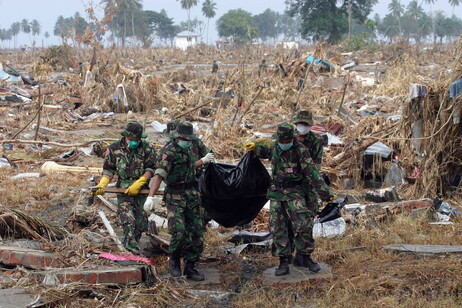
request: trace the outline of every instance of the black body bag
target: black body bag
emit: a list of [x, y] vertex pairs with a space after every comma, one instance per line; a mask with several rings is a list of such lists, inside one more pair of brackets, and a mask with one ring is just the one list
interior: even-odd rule
[[201, 194], [201, 204], [213, 219], [221, 225], [225, 227], [232, 227], [249, 223], [256, 217], [267, 201], [266, 194], [271, 182], [271, 178], [263, 164], [251, 152], [243, 156], [238, 165], [234, 165], [221, 163], [210, 164], [199, 179], [199, 187]]

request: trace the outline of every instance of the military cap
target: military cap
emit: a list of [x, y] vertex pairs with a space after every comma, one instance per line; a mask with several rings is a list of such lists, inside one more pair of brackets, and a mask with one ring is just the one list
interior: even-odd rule
[[138, 138], [138, 139], [147, 137], [147, 133], [143, 133], [143, 127], [140, 122], [134, 121], [130, 121], [125, 128], [125, 129], [120, 131], [121, 135], [127, 137], [134, 138]]
[[171, 134], [172, 138], [176, 138], [181, 137], [190, 140], [196, 140], [197, 136], [195, 135], [193, 130], [193, 126], [190, 122], [186, 121], [180, 121], [177, 126], [175, 130], [173, 130]]
[[176, 119], [178, 120], [173, 120], [168, 122], [167, 124], [167, 128], [163, 131], [163, 134], [170, 138], [173, 138], [172, 133], [177, 127], [180, 122], [180, 120]]
[[295, 124], [300, 123], [306, 123], [311, 126], [313, 125], [313, 116], [311, 111], [305, 110], [299, 110], [296, 114], [293, 119], [293, 121]]
[[281, 140], [279, 139], [285, 140], [292, 139], [296, 136], [295, 132], [294, 127], [292, 124], [288, 123], [282, 123], [278, 128], [276, 133], [272, 135], [272, 138], [274, 139]]

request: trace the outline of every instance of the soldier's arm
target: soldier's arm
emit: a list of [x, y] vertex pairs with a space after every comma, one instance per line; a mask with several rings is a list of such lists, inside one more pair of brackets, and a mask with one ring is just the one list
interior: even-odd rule
[[145, 175], [144, 173], [145, 178], [148, 172], [149, 174], [149, 178], [147, 178], [148, 180], [152, 177], [153, 177], [155, 172], [157, 160], [156, 152], [154, 148], [152, 146], [148, 146], [146, 149], [147, 153], [144, 166], [145, 170], [144, 168]]
[[116, 158], [111, 148], [109, 147], [104, 154], [103, 172], [103, 176], [105, 176], [111, 180], [116, 173], [117, 171], [116, 161]]
[[333, 195], [324, 181], [320, 176], [319, 170], [313, 162], [310, 156], [308, 150], [302, 151], [301, 160], [301, 166], [302, 172], [305, 178], [307, 178], [311, 185], [316, 190], [320, 197], [324, 201], [328, 201], [332, 195]]
[[316, 147], [316, 151], [314, 157], [312, 157], [314, 163], [318, 166], [319, 170], [322, 162], [323, 151], [324, 145], [324, 140], [321, 138], [317, 137], [317, 141], [315, 147]]
[[260, 144], [256, 143], [254, 153], [256, 157], [263, 159], [271, 159], [274, 147], [274, 146], [269, 147], [263, 144]]

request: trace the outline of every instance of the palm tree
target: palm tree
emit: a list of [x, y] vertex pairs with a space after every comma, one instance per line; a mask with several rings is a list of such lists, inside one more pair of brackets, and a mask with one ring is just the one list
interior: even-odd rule
[[28, 34], [29, 38], [31, 42], [32, 45], [32, 40], [30, 36], [31, 31], [31, 27], [27, 19], [23, 19], [21, 22], [21, 29], [23, 33]]
[[436, 40], [435, 31], [435, 26], [433, 13], [432, 8], [432, 4], [436, 1], [434, 0], [423, 0], [428, 4], [430, 4], [430, 10], [432, 25], [432, 31], [434, 39], [434, 44]]
[[16, 39], [18, 34], [20, 33], [21, 29], [21, 24], [18, 22], [14, 22], [11, 26], [11, 32], [14, 39], [14, 47], [16, 50]]
[[453, 12], [452, 10], [452, 15], [454, 15], [454, 9], [455, 7], [460, 5], [460, 1], [458, 0], [449, 0], [449, 4], [452, 6]]
[[35, 36], [40, 35], [41, 31], [41, 26], [39, 22], [35, 19], [31, 21], [31, 30], [32, 34], [34, 37], [34, 42], [35, 40]]
[[415, 20], [419, 19], [423, 16], [424, 12], [423, 8], [418, 3], [416, 0], [414, 0], [410, 2], [407, 7], [407, 12], [411, 18], [412, 17]]
[[47, 30], [44, 34], [45, 40], [47, 40], [50, 36], [49, 32]]
[[216, 16], [216, 3], [211, 0], [205, 0], [202, 7], [202, 11], [204, 16], [208, 19], [207, 24], [207, 44], [208, 44], [209, 24], [210, 19]]
[[198, 2], [198, 0], [176, 0], [181, 2], [181, 5], [182, 9], [187, 10], [188, 20], [188, 32], [190, 32], [190, 11], [192, 7], [197, 6]]
[[398, 21], [399, 28], [399, 32], [402, 33], [401, 24], [401, 17], [404, 13], [404, 7], [400, 2], [400, 0], [392, 0], [392, 1], [388, 6], [388, 8], [393, 17], [395, 17]]

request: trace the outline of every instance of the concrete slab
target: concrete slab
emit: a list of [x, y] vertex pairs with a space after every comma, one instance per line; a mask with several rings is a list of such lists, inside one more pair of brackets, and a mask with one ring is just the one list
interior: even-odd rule
[[10, 308], [25, 307], [35, 299], [31, 295], [27, 293], [26, 289], [22, 288], [14, 288], [10, 289], [0, 289], [0, 308]]
[[462, 246], [444, 245], [423, 245], [401, 244], [394, 244], [392, 245], [382, 246], [382, 249], [392, 252], [397, 253], [412, 254], [422, 256], [441, 256], [451, 254], [462, 254]]
[[263, 272], [263, 285], [282, 284], [287, 284], [298, 283], [304, 281], [314, 280], [319, 279], [329, 279], [333, 278], [330, 267], [324, 263], [320, 263], [321, 270], [317, 273], [311, 273], [308, 269], [294, 266], [290, 264], [290, 274], [283, 276], [275, 276], [275, 271], [276, 267], [269, 268]]

